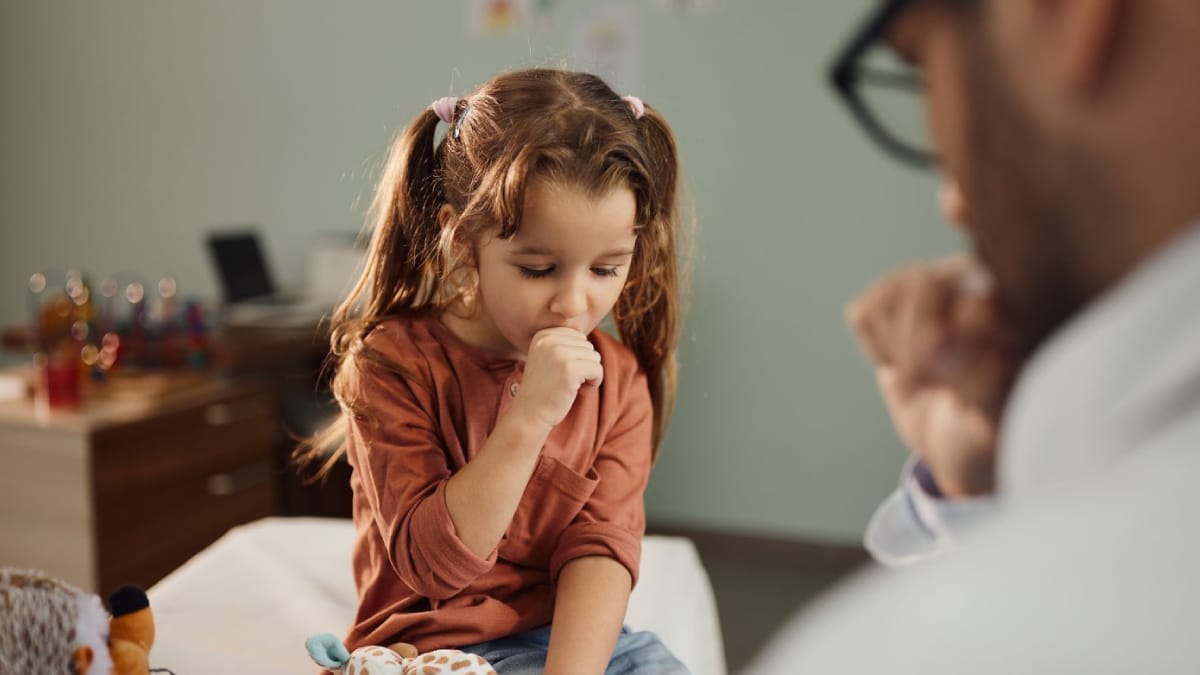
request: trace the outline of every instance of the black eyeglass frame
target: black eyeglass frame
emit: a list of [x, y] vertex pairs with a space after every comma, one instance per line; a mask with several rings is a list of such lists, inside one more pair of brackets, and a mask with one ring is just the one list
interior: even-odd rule
[[858, 91], [858, 85], [864, 82], [912, 91], [918, 96], [924, 95], [921, 78], [914, 73], [885, 73], [862, 68], [861, 61], [864, 55], [881, 41], [893, 22], [912, 4], [914, 0], [887, 0], [876, 9], [840, 52], [829, 69], [830, 84], [870, 137], [894, 157], [907, 164], [924, 169], [936, 167], [938, 163], [935, 153], [914, 147], [895, 137], [873, 113]]

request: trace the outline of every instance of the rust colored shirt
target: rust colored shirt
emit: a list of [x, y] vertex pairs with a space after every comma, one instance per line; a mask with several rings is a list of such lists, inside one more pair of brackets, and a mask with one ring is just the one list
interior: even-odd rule
[[601, 387], [583, 387], [566, 419], [553, 430], [545, 444], [511, 524], [496, 550], [482, 559], [457, 537], [445, 500], [446, 481], [476, 455], [515, 396], [523, 371], [523, 362], [499, 358], [460, 340], [436, 319], [414, 319], [381, 324], [366, 338], [366, 345], [405, 371], [405, 375], [371, 364], [359, 367], [350, 381], [364, 414], [350, 418], [347, 441], [357, 536], [353, 552], [353, 569], [359, 594], [357, 614], [346, 641], [347, 648], [407, 641], [423, 651], [464, 646], [546, 625], [552, 619], [555, 581], [564, 564], [583, 556], [609, 556], [627, 568], [636, 583], [645, 520], [643, 496], [650, 469], [653, 414], [647, 382], [631, 351], [599, 329], [588, 336], [602, 357], [605, 376]]

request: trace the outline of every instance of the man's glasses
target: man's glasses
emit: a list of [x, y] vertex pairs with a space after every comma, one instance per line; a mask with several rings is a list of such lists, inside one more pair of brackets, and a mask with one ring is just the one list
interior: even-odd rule
[[830, 80], [838, 94], [870, 136], [895, 157], [907, 163], [924, 168], [934, 167], [937, 161], [924, 110], [923, 86], [920, 73], [897, 57], [886, 45], [884, 39], [893, 22], [912, 4], [912, 0], [888, 0], [880, 5], [842, 50], [830, 69]]

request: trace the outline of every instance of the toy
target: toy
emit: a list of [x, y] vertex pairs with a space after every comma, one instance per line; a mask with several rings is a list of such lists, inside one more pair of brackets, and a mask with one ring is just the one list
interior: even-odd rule
[[149, 674], [148, 655], [154, 641], [154, 620], [146, 595], [140, 588], [126, 585], [109, 596], [113, 614], [110, 619], [99, 597], [38, 571], [0, 567], [0, 671], [6, 673], [67, 672], [77, 675], [143, 675]]
[[124, 586], [110, 595], [109, 604], [113, 616], [109, 623], [108, 647], [113, 664], [113, 675], [143, 675], [151, 672], [149, 666], [149, 652], [153, 645], [155, 637], [154, 617], [145, 592], [136, 586]]
[[494, 669], [480, 656], [446, 648], [420, 655], [415, 647], [407, 643], [396, 643], [388, 647], [374, 646], [361, 647], [350, 653], [335, 635], [324, 633], [307, 638], [305, 645], [314, 662], [341, 675], [496, 675]]

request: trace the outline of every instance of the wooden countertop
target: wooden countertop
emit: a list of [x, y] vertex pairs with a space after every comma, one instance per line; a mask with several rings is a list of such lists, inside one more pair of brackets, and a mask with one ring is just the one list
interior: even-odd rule
[[[0, 402], [0, 427], [9, 428], [44, 429], [74, 432], [89, 432], [204, 403], [222, 395], [234, 386], [230, 380], [210, 373], [185, 371], [165, 371], [138, 374], [128, 372], [114, 376], [104, 383], [85, 383], [78, 410], [43, 410], [31, 399]], [[221, 415], [220, 409], [214, 408], [212, 415]]]

